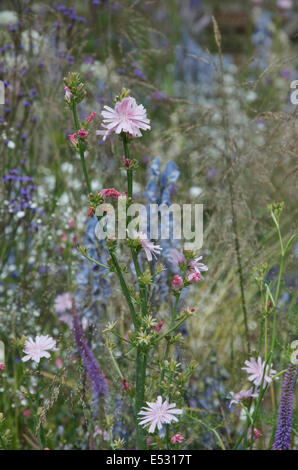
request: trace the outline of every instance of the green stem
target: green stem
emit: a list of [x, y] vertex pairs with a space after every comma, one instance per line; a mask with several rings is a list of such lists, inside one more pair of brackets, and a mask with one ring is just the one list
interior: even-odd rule
[[[137, 348], [136, 363], [136, 381], [135, 402], [136, 426], [137, 448], [143, 451], [146, 447], [144, 431], [138, 422], [138, 414], [144, 404], [145, 394], [146, 367], [147, 365], [147, 351], [143, 351], [140, 347]], [[148, 315], [147, 294], [146, 286], [142, 285], [139, 280], [142, 274], [139, 264], [137, 254], [134, 248], [131, 248], [131, 252], [137, 276], [140, 293], [142, 309], [142, 316]], [[127, 170], [127, 188], [129, 201], [131, 201], [133, 194], [133, 174], [132, 170]], [[123, 145], [125, 158], [130, 159], [127, 137], [125, 134], [123, 137]], [[128, 216], [126, 222], [126, 226], [128, 226], [130, 219]]]
[[[175, 329], [176, 329], [178, 325], [175, 325], [175, 323], [177, 312], [178, 305], [181, 293], [179, 293], [176, 297], [175, 303], [173, 308], [171, 317], [170, 330], [164, 335], [160, 338], [158, 339], [162, 339], [162, 337], [168, 336]], [[160, 383], [160, 389], [164, 379], [165, 373], [165, 364], [168, 359], [170, 348], [170, 339], [168, 339], [165, 353], [163, 361], [163, 364], [161, 372]]]
[[147, 352], [143, 351], [140, 347], [138, 347], [136, 359], [136, 384], [135, 401], [136, 423], [137, 446], [138, 450], [144, 450], [146, 447], [145, 440], [145, 436], [143, 428], [139, 425], [138, 420], [138, 414], [143, 406], [144, 405], [145, 393], [146, 365], [147, 367]]
[[127, 286], [122, 273], [120, 266], [116, 257], [114, 253], [110, 250], [109, 249], [110, 255], [111, 257], [117, 273], [123, 293], [127, 301], [131, 314], [134, 325], [136, 332], [138, 329], [138, 322], [137, 317], [134, 306], [132, 302], [130, 294]]
[[[89, 195], [92, 192], [87, 171], [85, 160], [84, 151], [81, 145], [80, 140], [78, 144], [79, 146], [79, 152], [81, 160], [82, 167], [86, 184], [87, 184], [88, 191]], [[72, 111], [73, 111], [73, 115], [76, 131], [80, 131], [80, 123], [77, 114], [76, 102], [73, 102]]]
[[271, 354], [273, 354], [275, 345], [276, 337], [276, 333], [277, 313], [277, 303], [279, 296], [281, 281], [284, 264], [284, 254], [282, 254], [279, 272], [278, 282], [277, 285], [275, 297], [273, 315], [273, 326], [272, 337]]

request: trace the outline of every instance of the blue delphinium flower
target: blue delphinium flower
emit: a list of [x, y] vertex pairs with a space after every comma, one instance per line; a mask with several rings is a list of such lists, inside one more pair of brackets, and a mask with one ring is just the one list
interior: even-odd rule
[[[111, 295], [111, 289], [109, 277], [107, 270], [85, 259], [81, 263], [76, 276], [76, 283], [77, 287], [74, 295], [76, 308], [81, 318], [85, 316], [89, 324], [97, 324], [108, 302]], [[104, 240], [97, 240], [95, 233], [95, 229], [97, 222], [97, 218], [93, 217], [88, 220], [86, 226], [86, 232], [83, 241], [83, 246], [87, 249], [89, 256], [106, 265], [108, 257], [108, 253]]]
[[[149, 180], [144, 195], [148, 202], [147, 208], [148, 220], [148, 226], [147, 235], [150, 239], [150, 217], [149, 204], [165, 204], [170, 207], [171, 203], [171, 197], [176, 191], [176, 183], [180, 175], [180, 171], [176, 163], [172, 161], [168, 162], [163, 172], [160, 171], [160, 159], [155, 157], [148, 169]], [[166, 266], [167, 270], [163, 271], [157, 276], [156, 281], [153, 298], [153, 303], [160, 303], [165, 301], [169, 292], [169, 285], [170, 281], [169, 276], [173, 271], [174, 267], [170, 264], [169, 259], [170, 253], [179, 243], [179, 241], [173, 239], [173, 219], [172, 214], [170, 214], [169, 223], [169, 231], [170, 235], [169, 239], [160, 239], [160, 245], [163, 250], [159, 257], [159, 261]]]

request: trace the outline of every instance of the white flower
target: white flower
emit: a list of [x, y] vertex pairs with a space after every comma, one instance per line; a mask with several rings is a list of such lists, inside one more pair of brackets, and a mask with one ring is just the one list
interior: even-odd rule
[[173, 421], [177, 422], [178, 418], [174, 415], [179, 415], [183, 413], [183, 410], [175, 408], [176, 404], [175, 403], [169, 404], [167, 399], [162, 403], [162, 397], [158, 395], [157, 401], [151, 403], [147, 402], [148, 407], [143, 407], [139, 413], [141, 421], [138, 423], [144, 427], [149, 426], [149, 433], [154, 433], [156, 426], [160, 431], [163, 423], [168, 424]]
[[56, 345], [56, 341], [48, 335], [44, 336], [45, 335], [37, 335], [35, 341], [29, 337], [25, 344], [24, 349], [24, 353], [26, 354], [22, 359], [23, 363], [31, 359], [39, 364], [40, 359], [43, 357], [49, 358], [50, 356], [48, 350], [57, 351]]
[[10, 10], [4, 10], [0, 12], [0, 24], [3, 25], [10, 25], [17, 24], [18, 20], [17, 14], [14, 11]]
[[271, 365], [267, 365], [264, 373], [265, 362], [261, 361], [263, 360], [259, 356], [257, 362], [255, 358], [251, 358], [250, 361], [245, 360], [245, 365], [248, 366], [241, 369], [244, 370], [249, 374], [248, 380], [254, 383], [258, 388], [262, 382], [263, 372], [264, 374], [263, 388], [272, 381], [272, 377], [276, 374], [275, 370], [271, 368]]

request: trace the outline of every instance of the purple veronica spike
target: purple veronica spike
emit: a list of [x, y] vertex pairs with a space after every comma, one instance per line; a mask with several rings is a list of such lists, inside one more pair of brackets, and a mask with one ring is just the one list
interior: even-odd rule
[[73, 319], [73, 332], [75, 341], [80, 355], [83, 359], [88, 377], [92, 386], [93, 393], [96, 399], [100, 395], [106, 395], [108, 392], [108, 386], [106, 378], [99, 365], [96, 359], [85, 338], [78, 318], [76, 314], [74, 314]]
[[295, 385], [295, 381], [297, 370], [297, 366], [290, 364], [287, 370], [284, 375], [282, 387], [281, 397], [279, 409], [278, 423], [276, 431], [274, 443], [272, 449], [275, 450], [285, 450], [290, 449], [290, 443], [292, 427], [293, 404]]

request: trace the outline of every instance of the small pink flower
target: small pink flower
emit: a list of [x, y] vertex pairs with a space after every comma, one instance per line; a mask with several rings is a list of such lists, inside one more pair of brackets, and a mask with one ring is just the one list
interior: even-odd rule
[[152, 261], [153, 257], [156, 259], [158, 259], [157, 258], [156, 254], [160, 254], [160, 251], [162, 251], [162, 248], [158, 245], [153, 245], [155, 244], [148, 239], [146, 238], [141, 238], [140, 241], [141, 244], [143, 249], [144, 249], [147, 259], [149, 262]]
[[103, 197], [107, 197], [116, 198], [122, 196], [122, 194], [118, 192], [115, 188], [106, 188], [101, 190], [100, 193]]
[[130, 160], [125, 157], [125, 155], [123, 155], [123, 161], [126, 168], [129, 169], [130, 167]]
[[183, 285], [183, 280], [181, 276], [177, 275], [175, 275], [173, 280], [171, 284], [173, 289], [177, 290], [178, 289]]
[[88, 211], [88, 217], [93, 217], [94, 213], [94, 208], [92, 207], [90, 207]]
[[61, 368], [63, 366], [63, 362], [61, 358], [58, 358], [55, 363], [58, 368]]
[[67, 86], [64, 86], [65, 93], [65, 97], [69, 100], [71, 98], [72, 94], [70, 90]]
[[71, 134], [68, 135], [68, 136], [70, 140], [73, 144], [76, 144], [76, 138], [77, 134], [75, 133]]
[[100, 112], [104, 119], [103, 120], [103, 126], [106, 130], [100, 130], [96, 133], [103, 136], [103, 141], [108, 136], [114, 133], [119, 134], [122, 132], [128, 133], [131, 137], [141, 137], [141, 133], [140, 130], [150, 130], [150, 121], [147, 117], [146, 111], [143, 105], [137, 105], [136, 100], [131, 97], [127, 97], [116, 103], [115, 110], [108, 106], [104, 106], [105, 111]]
[[67, 240], [67, 235], [63, 233], [59, 235], [61, 236], [60, 237], [62, 241], [66, 242]]
[[71, 230], [75, 229], [75, 221], [72, 217], [68, 222], [68, 226], [69, 230]]
[[161, 320], [158, 324], [158, 325], [152, 327], [155, 331], [160, 332], [161, 329], [163, 325], [163, 323]]
[[131, 387], [127, 382], [127, 381], [124, 377], [123, 379], [123, 389], [126, 391], [130, 391]]
[[86, 119], [86, 122], [89, 123], [93, 120], [97, 113], [96, 112], [92, 112]]
[[31, 414], [30, 409], [27, 409], [23, 411], [23, 416], [25, 417], [29, 417]]
[[190, 272], [187, 277], [188, 281], [191, 282], [196, 282], [194, 283], [200, 282], [201, 278], [201, 276], [199, 272]]
[[[255, 440], [261, 437], [262, 435], [262, 433], [256, 428], [254, 428], [253, 435], [254, 436], [253, 439]], [[251, 427], [249, 427], [247, 434], [247, 439], [250, 440], [251, 438]]]
[[5, 364], [4, 363], [0, 363], [0, 371], [1, 371], [5, 368]]
[[87, 131], [86, 130], [82, 128], [82, 130], [81, 128], [78, 132], [78, 136], [82, 139], [85, 139], [87, 135]]
[[184, 437], [180, 434], [176, 434], [171, 438], [171, 442], [174, 444], [178, 443], [182, 443], [184, 439]]

